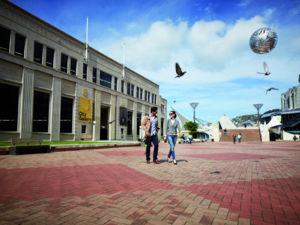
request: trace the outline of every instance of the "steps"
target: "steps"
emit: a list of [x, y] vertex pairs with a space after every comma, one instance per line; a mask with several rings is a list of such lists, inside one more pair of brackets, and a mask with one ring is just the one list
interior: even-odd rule
[[[227, 132], [224, 136], [224, 130], [220, 130], [220, 131], [222, 134], [221, 139], [220, 137], [220, 142], [233, 142], [233, 135], [235, 134], [236, 136], [241, 133], [242, 137], [241, 142], [261, 142], [261, 138], [259, 129], [227, 129]], [[236, 140], [237, 141], [238, 141], [237, 137]]]

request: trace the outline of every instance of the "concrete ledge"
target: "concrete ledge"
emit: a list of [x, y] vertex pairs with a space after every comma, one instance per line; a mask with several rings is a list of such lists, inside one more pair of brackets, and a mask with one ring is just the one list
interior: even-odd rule
[[51, 152], [50, 151], [50, 145], [28, 145], [24, 146], [13, 146], [9, 148], [9, 154], [12, 155], [29, 154], [47, 153]]
[[[60, 145], [50, 145], [50, 149], [49, 152], [72, 151], [84, 150], [99, 149], [119, 147], [128, 147], [139, 146], [142, 144], [139, 142], [130, 141], [132, 142], [114, 143], [109, 143], [81, 144]], [[17, 147], [28, 147], [26, 146], [1, 146], [0, 149], [0, 155], [6, 155], [10, 154], [10, 149]], [[36, 145], [36, 147], [39, 147], [39, 145]]]

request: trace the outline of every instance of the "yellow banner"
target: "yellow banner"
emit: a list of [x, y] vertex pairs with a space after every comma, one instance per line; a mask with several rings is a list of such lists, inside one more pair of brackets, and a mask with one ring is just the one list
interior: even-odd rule
[[79, 121], [82, 122], [91, 122], [92, 118], [92, 99], [81, 97], [79, 99]]

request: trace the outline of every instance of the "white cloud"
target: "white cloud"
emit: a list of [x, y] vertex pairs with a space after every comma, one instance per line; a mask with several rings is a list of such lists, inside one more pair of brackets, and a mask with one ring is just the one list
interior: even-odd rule
[[[113, 41], [105, 48], [103, 52], [118, 61], [122, 62], [122, 42], [126, 42], [126, 65], [139, 73], [160, 84], [161, 95], [170, 101], [177, 100], [178, 110], [188, 117], [193, 115], [188, 103], [192, 101], [198, 101], [203, 108], [201, 112], [206, 114], [207, 119], [212, 112], [214, 117], [220, 116], [225, 113], [231, 116], [239, 115], [240, 113], [255, 112], [252, 104], [259, 102], [264, 103], [264, 109], [280, 108], [280, 94], [295, 84], [298, 75], [300, 32], [300, 26], [291, 28], [287, 27], [281, 28], [268, 22], [275, 10], [271, 9], [265, 11], [263, 16], [255, 16], [249, 19], [240, 19], [231, 25], [219, 20], [209, 21], [200, 20], [192, 24], [182, 21], [177, 22], [169, 21], [156, 21], [141, 35], [125, 37], [121, 40]], [[278, 43], [275, 49], [267, 54], [259, 55], [250, 50], [249, 39], [252, 33], [259, 28], [270, 25], [278, 34]], [[183, 70], [187, 71], [186, 75], [179, 79], [175, 79], [175, 62], [179, 62]], [[269, 63], [271, 75], [267, 77], [256, 73], [262, 70], [262, 61]], [[249, 85], [235, 85], [231, 81], [236, 80], [254, 79]], [[278, 87], [279, 91], [265, 95], [265, 90], [272, 86]]]
[[248, 6], [251, 2], [253, 0], [243, 0], [237, 5], [240, 7], [244, 7]]

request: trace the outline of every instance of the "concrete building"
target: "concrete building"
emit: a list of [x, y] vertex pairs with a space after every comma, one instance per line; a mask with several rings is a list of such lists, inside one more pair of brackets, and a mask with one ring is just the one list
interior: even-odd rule
[[300, 85], [299, 85], [292, 88], [291, 88], [286, 92], [281, 94], [281, 110], [284, 111], [289, 110], [300, 109]]
[[0, 1], [0, 98], [1, 102], [0, 123], [0, 141], [8, 141], [12, 138], [18, 137], [23, 138], [31, 138], [38, 137], [44, 140], [56, 141], [88, 139], [103, 140], [137, 140], [140, 132], [140, 123], [143, 116], [149, 113], [152, 106], [158, 107], [158, 116], [161, 129], [161, 135], [165, 134], [167, 101], [159, 95], [159, 85], [132, 70], [125, 68], [125, 77], [122, 76], [122, 65], [89, 46], [88, 51], [88, 58], [85, 54], [85, 44], [15, 5], [7, 1]]

